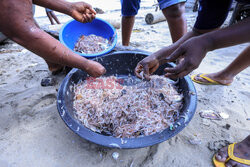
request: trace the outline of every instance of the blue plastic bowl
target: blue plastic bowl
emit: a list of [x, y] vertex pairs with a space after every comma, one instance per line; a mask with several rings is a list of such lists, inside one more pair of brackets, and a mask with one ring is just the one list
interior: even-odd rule
[[[87, 58], [99, 57], [108, 53], [114, 48], [117, 42], [117, 35], [113, 26], [107, 22], [99, 18], [95, 18], [92, 22], [88, 23], [82, 23], [75, 20], [72, 20], [66, 23], [62, 28], [60, 32], [59, 37], [60, 42], [70, 49], [71, 50], [76, 53]], [[93, 35], [101, 36], [109, 40], [113, 38], [113, 41], [111, 46], [105, 50], [101, 52], [93, 54], [85, 54], [78, 52], [73, 51], [76, 42], [77, 42], [81, 35], [89, 35], [91, 34], [95, 34]]]

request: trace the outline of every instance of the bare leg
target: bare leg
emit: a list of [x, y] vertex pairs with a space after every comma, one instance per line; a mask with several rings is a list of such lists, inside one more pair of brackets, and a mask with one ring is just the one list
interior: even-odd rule
[[127, 46], [129, 46], [130, 39], [134, 23], [135, 19], [135, 16], [123, 16], [122, 19], [122, 45]]
[[62, 70], [63, 68], [63, 66], [58, 64], [53, 63], [47, 60], [45, 60], [47, 64], [49, 69], [52, 73], [56, 73]]
[[[63, 66], [61, 65], [50, 62], [44, 59], [48, 66], [49, 70], [53, 73], [57, 73], [57, 72], [62, 70], [63, 68]], [[41, 28], [40, 27], [34, 18], [35, 26], [36, 24], [37, 28]], [[51, 23], [54, 21], [50, 18], [52, 17], [49, 17], [49, 16], [47, 13], [49, 19], [51, 19], [52, 22]]]
[[60, 24], [60, 22], [54, 12], [51, 12], [51, 13], [52, 18], [57, 22], [55, 23]]
[[47, 15], [51, 23], [51, 25], [54, 25], [55, 24], [53, 20], [52, 16], [50, 12], [46, 12]]
[[169, 27], [173, 43], [175, 42], [183, 36], [187, 31], [187, 25], [185, 17], [185, 3], [180, 3], [166, 8], [162, 10], [163, 13], [167, 20]]
[[[239, 73], [245, 69], [250, 66], [250, 46], [248, 46], [248, 47], [244, 49], [238, 57], [229, 65], [224, 69], [218, 72], [205, 75], [206, 76], [222, 84], [228, 84], [232, 83], [235, 76]], [[206, 80], [198, 76], [196, 76], [195, 79], [199, 81], [206, 82], [207, 82]]]
[[[62, 70], [63, 68], [63, 66], [61, 65], [50, 62], [49, 61], [44, 59], [47, 64], [49, 69], [52, 73], [56, 73]], [[53, 24], [53, 20], [51, 17], [50, 18], [48, 14], [50, 12], [46, 12], [48, 16], [48, 17], [50, 20], [51, 22], [52, 20], [51, 24], [52, 22]], [[36, 21], [37, 20], [34, 20], [35, 24], [37, 27], [37, 28], [41, 28], [40, 27]]]

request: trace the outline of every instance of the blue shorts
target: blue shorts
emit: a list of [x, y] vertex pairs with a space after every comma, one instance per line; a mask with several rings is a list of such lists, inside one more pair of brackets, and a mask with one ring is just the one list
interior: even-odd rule
[[[223, 24], [227, 17], [232, 4], [232, 1], [234, 0], [199, 0], [199, 6], [198, 15], [195, 23], [194, 28], [202, 30], [206, 30], [218, 28]], [[236, 0], [239, 2], [249, 3], [250, 5], [250, 1], [248, 0]]]
[[[122, 16], [135, 16], [137, 14], [140, 7], [140, 4], [141, 0], [121, 0], [121, 6]], [[186, 0], [158, 0], [159, 5], [161, 10], [171, 6], [182, 2], [186, 2]]]

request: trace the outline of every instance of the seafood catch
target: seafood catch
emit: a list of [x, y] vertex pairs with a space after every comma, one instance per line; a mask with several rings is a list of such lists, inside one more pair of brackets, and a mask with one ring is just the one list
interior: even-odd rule
[[[147, 136], [162, 131], [170, 126], [178, 119], [183, 102], [183, 94], [179, 93], [178, 90], [174, 82], [162, 76], [158, 76], [154, 75], [150, 81], [142, 81], [128, 76], [124, 81], [113, 76], [100, 78], [96, 80], [89, 81], [89, 80], [80, 81], [79, 83], [74, 85], [74, 99], [73, 106], [75, 110], [75, 117], [86, 127], [93, 131], [107, 135], [111, 135], [118, 138], [130, 138], [142, 136]], [[138, 80], [135, 82], [129, 82], [133, 80]]]
[[100, 36], [97, 36], [92, 34], [88, 36], [86, 36], [82, 35], [79, 39], [75, 45], [74, 50], [75, 51], [86, 54], [92, 54], [101, 52], [108, 48], [110, 45], [110, 41]]

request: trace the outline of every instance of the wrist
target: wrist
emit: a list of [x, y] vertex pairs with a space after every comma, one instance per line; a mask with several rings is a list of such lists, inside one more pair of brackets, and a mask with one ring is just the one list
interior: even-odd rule
[[70, 15], [68, 16], [72, 16], [72, 15], [74, 8], [74, 3], [70, 2], [67, 2], [66, 6], [66, 10], [65, 14]]
[[210, 33], [206, 33], [208, 34], [205, 34], [199, 37], [202, 39], [202, 40], [204, 44], [205, 49], [206, 47], [207, 53], [209, 51], [213, 51], [215, 48], [215, 41], [213, 37], [212, 39], [212, 35], [211, 37]]
[[171, 45], [163, 48], [163, 49], [160, 50], [155, 53], [156, 59], [160, 62], [165, 61], [167, 57], [171, 55], [178, 47], [176, 43], [175, 43]]

